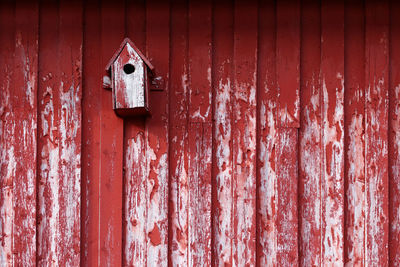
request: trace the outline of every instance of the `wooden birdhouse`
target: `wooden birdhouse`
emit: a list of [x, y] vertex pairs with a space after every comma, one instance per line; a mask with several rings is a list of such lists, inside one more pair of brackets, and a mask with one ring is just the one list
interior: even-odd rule
[[109, 62], [106, 69], [111, 78], [110, 85], [112, 92], [113, 109], [115, 110], [116, 114], [122, 117], [127, 117], [141, 115], [146, 115], [150, 114], [148, 102], [150, 81], [150, 77], [154, 68], [150, 62], [139, 50], [130, 39], [126, 38]]

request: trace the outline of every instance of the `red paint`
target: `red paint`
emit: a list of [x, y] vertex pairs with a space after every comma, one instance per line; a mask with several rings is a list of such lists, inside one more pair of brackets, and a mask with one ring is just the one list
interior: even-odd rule
[[188, 208], [187, 212], [188, 220], [188, 266], [211, 265], [211, 167], [212, 145], [212, 96], [211, 77], [212, 63], [211, 59], [212, 1], [208, 0], [204, 1], [193, 1], [189, 2], [188, 18], [188, 81], [189, 99], [188, 122], [181, 122], [186, 125], [187, 137], [189, 142], [188, 151]]
[[[38, 223], [37, 260], [38, 264], [77, 265], [80, 261], [80, 201], [75, 201], [80, 199], [81, 173], [81, 103], [82, 95], [81, 74], [82, 56], [81, 50], [82, 44], [82, 37], [73, 33], [82, 31], [82, 24], [81, 17], [75, 18], [73, 14], [81, 14], [83, 8], [78, 2], [70, 5], [65, 2], [61, 2], [55, 5], [49, 3], [43, 4], [40, 21], [39, 36], [39, 46], [42, 51], [39, 55], [38, 124], [38, 206]], [[53, 42], [56, 35], [57, 41]]]
[[84, 74], [83, 81], [82, 117], [82, 124], [86, 126], [82, 128], [82, 173], [81, 228], [81, 265], [86, 266], [99, 266], [99, 210], [100, 206], [99, 195], [100, 167], [101, 149], [100, 144], [101, 140], [100, 125], [101, 122], [99, 114], [101, 110], [101, 95], [99, 92], [100, 81], [103, 70], [102, 62], [98, 54], [99, 45], [101, 38], [100, 25], [100, 6], [95, 6], [93, 2], [88, 1], [85, 7], [84, 26], [83, 32], [84, 37], [83, 47], [89, 52], [83, 53], [83, 62], [91, 62], [91, 64], [83, 64], [83, 70]]
[[27, 4], [17, 3], [15, 9], [15, 39], [13, 77], [14, 82], [13, 96], [11, 100], [15, 116], [14, 120], [19, 122], [14, 131], [14, 140], [15, 144], [14, 149], [16, 165], [16, 170], [15, 174], [18, 179], [14, 179], [13, 184], [14, 201], [13, 208], [14, 213], [13, 218], [13, 240], [15, 265], [34, 265], [36, 261], [36, 230], [34, 226], [36, 225], [36, 204], [37, 200], [36, 195], [37, 172], [36, 163], [37, 157], [36, 153], [37, 137], [37, 100], [38, 58], [38, 24], [39, 20], [37, 3]]
[[124, 17], [124, 10], [125, 6], [123, 1], [113, 1], [112, 3], [105, 1], [101, 3], [100, 13], [101, 15], [99, 22], [101, 26], [100, 30], [101, 34], [100, 39], [100, 43], [97, 50], [101, 58], [100, 65], [103, 68], [102, 73], [96, 73], [100, 77], [96, 80], [99, 82], [97, 94], [100, 94], [100, 98], [101, 108], [98, 116], [100, 116], [100, 123], [98, 131], [100, 132], [100, 154], [99, 159], [94, 167], [100, 168], [99, 179], [97, 180], [99, 189], [99, 195], [97, 200], [99, 204], [99, 227], [97, 256], [99, 260], [99, 266], [117, 266], [121, 264], [122, 260], [122, 218], [123, 194], [123, 120], [117, 117], [112, 108], [112, 100], [111, 91], [102, 89], [102, 78], [105, 74], [104, 68], [120, 43], [123, 35], [125, 22]]
[[212, 127], [211, 123], [201, 122], [191, 122], [189, 126], [189, 176], [189, 193], [188, 222], [189, 226], [188, 241], [188, 251], [189, 259], [187, 264], [191, 266], [198, 266], [204, 264], [208, 266], [211, 264], [211, 187], [211, 153]]
[[169, 26], [170, 18], [170, 8], [168, 3], [163, 4], [151, 3], [146, 5], [146, 16], [148, 20], [146, 34], [146, 54], [150, 59], [153, 64], [157, 64], [157, 70], [154, 71], [154, 77], [160, 77], [164, 82], [164, 90], [160, 91], [150, 91], [149, 100], [152, 116], [146, 123], [148, 132], [147, 149], [148, 156], [150, 186], [148, 191], [149, 199], [149, 211], [148, 224], [149, 230], [154, 229], [159, 229], [160, 233], [160, 244], [150, 246], [148, 262], [154, 265], [168, 265], [168, 210], [169, 188], [169, 127], [169, 89], [170, 85], [169, 80], [170, 72], [169, 68], [170, 56], [170, 30]]
[[169, 199], [169, 223], [168, 260], [169, 264], [184, 264], [188, 257], [187, 253], [188, 241], [187, 201], [188, 187], [187, 175], [188, 169], [188, 153], [184, 153], [188, 150], [188, 141], [184, 124], [188, 119], [188, 77], [188, 55], [187, 51], [188, 41], [187, 31], [188, 7], [185, 1], [171, 3], [171, 36], [170, 53], [171, 57], [170, 68], [171, 82], [169, 98], [169, 118], [171, 118], [169, 130], [170, 141], [169, 150], [169, 190], [170, 194]]
[[322, 119], [321, 144], [321, 157], [323, 160], [321, 168], [321, 214], [322, 246], [321, 251], [322, 255], [321, 262], [322, 265], [339, 265], [343, 264], [343, 257], [344, 197], [344, 123], [344, 5], [343, 1], [338, 1], [334, 3], [330, 1], [323, 1], [321, 7], [321, 58], [320, 95]]
[[288, 127], [299, 127], [299, 103], [300, 77], [299, 73], [300, 69], [300, 0], [288, 1], [278, 1], [276, 5], [276, 59], [277, 73], [278, 100], [277, 113], [279, 126]]
[[321, 57], [321, 13], [320, 4], [314, 1], [307, 1], [302, 6], [302, 11], [301, 66], [301, 84], [300, 99], [301, 103], [300, 120], [301, 126], [299, 132], [299, 204], [299, 254], [301, 266], [320, 266], [322, 261], [321, 230], [321, 208], [322, 204], [320, 200], [321, 194], [321, 166], [322, 162], [321, 151], [321, 105], [320, 101], [321, 95], [320, 77]]
[[233, 187], [231, 179], [233, 173], [232, 138], [233, 117], [232, 108], [233, 74], [233, 44], [232, 40], [233, 32], [233, 3], [230, 1], [217, 1], [214, 7], [214, 21], [213, 46], [213, 86], [214, 110], [213, 114], [214, 122], [213, 147], [214, 145], [213, 160], [213, 186], [212, 191], [213, 215], [211, 219], [213, 220], [213, 252], [212, 250], [213, 264], [219, 266], [232, 266], [233, 262], [233, 232], [234, 226], [232, 219], [233, 195]]
[[278, 89], [276, 85], [276, 22], [275, 5], [274, 1], [266, 1], [260, 4], [258, 13], [259, 17], [259, 38], [258, 57], [267, 60], [259, 60], [258, 65], [258, 90], [257, 101], [258, 111], [257, 118], [258, 122], [257, 127], [257, 145], [258, 149], [257, 154], [257, 158], [258, 162], [257, 167], [257, 188], [258, 192], [257, 199], [258, 214], [257, 218], [258, 232], [256, 233], [257, 247], [257, 263], [261, 266], [272, 266], [277, 265], [277, 256], [278, 252], [277, 243], [277, 217], [278, 213], [277, 204], [277, 177], [276, 172], [277, 168], [276, 159], [277, 129], [276, 119], [277, 105], [277, 95]]
[[[175, 1], [171, 2], [129, 1], [89, 1], [82, 4], [77, 1], [0, 3], [0, 222], [0, 264], [6, 266], [20, 265], [145, 266], [247, 265], [252, 266], [398, 265], [400, 241], [399, 214], [400, 141], [399, 132], [400, 95], [398, 19], [398, 3], [385, 1], [268, 1]], [[120, 119], [114, 112], [111, 92], [103, 88], [104, 69], [126, 36], [136, 44], [160, 81], [157, 90], [150, 90], [148, 97], [151, 116]]]
[[278, 264], [287, 265], [292, 265], [298, 262], [298, 233], [297, 198], [297, 178], [298, 172], [297, 167], [297, 147], [298, 137], [296, 128], [279, 128], [278, 133], [278, 142], [276, 150], [277, 180], [276, 191], [277, 189], [277, 211], [278, 211], [276, 223], [277, 239], [277, 260]]
[[367, 1], [365, 7], [365, 102], [365, 165], [366, 187], [366, 238], [365, 243], [366, 249], [365, 262], [369, 265], [386, 265], [388, 261], [389, 212], [388, 163], [388, 117], [389, 67], [389, 10], [388, 1], [374, 2], [376, 1]]
[[[0, 182], [1, 190], [0, 206], [1, 221], [0, 236], [1, 240], [0, 259], [2, 265], [12, 266], [13, 262], [13, 251], [12, 240], [13, 236], [12, 227], [14, 221], [13, 210], [13, 195], [14, 197], [13, 187], [16, 163], [14, 151], [15, 137], [14, 138], [15, 124], [15, 115], [13, 112], [13, 87], [11, 82], [13, 73], [14, 57], [11, 57], [15, 48], [15, 23], [13, 23], [14, 6], [10, 3], [2, 2], [0, 8], [0, 30], [4, 33], [0, 35], [0, 55], [2, 59], [0, 65], [3, 71], [0, 72], [0, 84], [1, 88], [0, 95], [0, 171], [1, 178]], [[25, 257], [21, 254], [21, 258]]]
[[398, 211], [400, 206], [400, 193], [398, 185], [400, 182], [400, 147], [399, 143], [400, 131], [400, 78], [400, 70], [399, 66], [400, 60], [400, 50], [397, 48], [400, 44], [400, 19], [397, 15], [400, 10], [399, 2], [393, 1], [390, 4], [390, 24], [391, 26], [389, 36], [390, 41], [389, 54], [390, 67], [389, 106], [389, 117], [388, 148], [389, 164], [388, 168], [389, 176], [389, 221], [390, 225], [389, 232], [389, 263], [392, 267], [400, 264], [400, 232]]
[[283, 1], [276, 3], [276, 84], [278, 92], [276, 120], [277, 130], [275, 157], [276, 163], [276, 202], [275, 207], [277, 211], [276, 224], [277, 265], [294, 265], [298, 260], [298, 235], [297, 193], [298, 170], [298, 130], [299, 126], [300, 88], [300, 1]]
[[[155, 246], [159, 246], [161, 243], [161, 237], [159, 229], [157, 225], [155, 225], [153, 229], [153, 230], [150, 231], [148, 235], [151, 243], [151, 245]], [[146, 260], [155, 260], [155, 258], [149, 258]]]
[[365, 131], [364, 125], [365, 116], [364, 112], [365, 108], [365, 53], [364, 10], [359, 7], [364, 2], [356, 0], [349, 2], [345, 11], [345, 81], [344, 107], [345, 115], [345, 146], [347, 149], [345, 152], [345, 196], [346, 200], [344, 237], [345, 237], [344, 263], [351, 265], [362, 265], [365, 261], [365, 247], [358, 244], [365, 244], [366, 209], [365, 194], [366, 196], [365, 175]]
[[232, 148], [233, 172], [230, 179], [232, 186], [232, 196], [231, 221], [233, 230], [231, 234], [233, 238], [232, 257], [233, 255], [232, 265], [255, 265], [256, 252], [256, 194], [256, 100], [257, 55], [257, 24], [258, 20], [257, 13], [257, 3], [235, 2], [234, 9], [234, 30], [233, 39], [234, 43], [233, 52], [233, 86], [231, 94], [232, 100]]

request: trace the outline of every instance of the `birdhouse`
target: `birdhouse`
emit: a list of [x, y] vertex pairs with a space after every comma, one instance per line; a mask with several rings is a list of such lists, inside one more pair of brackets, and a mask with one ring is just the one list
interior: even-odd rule
[[148, 103], [150, 81], [150, 77], [154, 68], [147, 58], [139, 50], [130, 39], [126, 38], [109, 62], [106, 68], [110, 78], [109, 85], [112, 89], [112, 94], [113, 108], [118, 116], [125, 117], [150, 114]]

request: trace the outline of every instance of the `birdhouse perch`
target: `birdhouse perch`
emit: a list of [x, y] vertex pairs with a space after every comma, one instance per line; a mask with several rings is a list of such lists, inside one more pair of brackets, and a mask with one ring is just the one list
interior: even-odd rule
[[149, 88], [151, 81], [150, 81], [154, 68], [150, 62], [139, 50], [130, 39], [126, 38], [109, 62], [106, 69], [110, 76], [111, 81], [105, 81], [104, 83], [110, 83], [111, 86], [105, 86], [112, 88], [112, 94], [113, 108], [118, 116], [125, 117], [129, 117], [141, 115], [146, 115], [150, 114], [149, 105]]

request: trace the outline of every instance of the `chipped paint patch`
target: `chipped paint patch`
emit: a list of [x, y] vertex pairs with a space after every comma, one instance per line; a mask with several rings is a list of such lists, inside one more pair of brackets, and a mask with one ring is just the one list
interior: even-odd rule
[[349, 166], [348, 173], [349, 180], [348, 184], [347, 199], [350, 213], [348, 216], [351, 218], [347, 227], [348, 238], [352, 245], [348, 247], [348, 258], [351, 260], [345, 264], [350, 265], [358, 265], [363, 264], [365, 258], [363, 246], [359, 245], [364, 243], [365, 227], [365, 217], [366, 211], [365, 204], [365, 170], [364, 147], [364, 119], [363, 114], [358, 114], [356, 113], [352, 115], [351, 122], [348, 129], [348, 135], [349, 141], [347, 153], [347, 157]]
[[302, 100], [306, 102], [301, 113], [302, 126], [300, 130], [300, 173], [301, 185], [300, 189], [301, 199], [300, 220], [301, 230], [300, 238], [301, 264], [304, 266], [316, 266], [320, 264], [321, 258], [321, 245], [320, 241], [321, 221], [321, 209], [322, 205], [321, 194], [321, 139], [321, 127], [319, 93], [318, 81], [313, 77], [307, 89], [308, 94], [304, 93]]
[[275, 154], [277, 142], [277, 130], [275, 124], [275, 109], [277, 104], [270, 100], [265, 102], [268, 106], [267, 108], [263, 102], [261, 107], [260, 114], [261, 139], [259, 145], [260, 178], [259, 199], [259, 210], [261, 219], [260, 232], [261, 233], [260, 240], [262, 250], [261, 265], [269, 266], [273, 266], [277, 264], [277, 254], [278, 250], [277, 245], [277, 227], [276, 223], [277, 217], [277, 185], [276, 162], [276, 156]]
[[173, 213], [171, 217], [172, 221], [173, 233], [171, 261], [178, 266], [188, 265], [187, 261], [188, 257], [188, 219], [187, 212], [189, 203], [188, 202], [189, 191], [188, 186], [188, 163], [187, 159], [188, 155], [183, 151], [187, 151], [187, 136], [183, 127], [179, 126], [173, 129], [172, 146], [180, 149], [173, 150], [172, 156], [176, 162], [172, 162], [171, 195]]
[[[41, 125], [39, 134], [42, 144], [40, 155], [40, 177], [39, 192], [40, 220], [38, 236], [41, 246], [39, 255], [44, 255], [41, 261], [58, 265], [62, 262], [71, 264], [79, 260], [79, 252], [75, 248], [80, 246], [75, 236], [79, 233], [80, 217], [80, 204], [75, 201], [80, 198], [80, 168], [81, 162], [80, 149], [77, 145], [80, 138], [80, 87], [66, 87], [62, 81], [56, 92], [48, 86], [41, 99], [43, 107], [41, 114]], [[60, 242], [72, 249], [67, 252], [59, 248]]]
[[[14, 216], [13, 201], [14, 197], [13, 190], [13, 182], [16, 172], [16, 168], [17, 164], [15, 156], [14, 145], [14, 140], [15, 124], [12, 119], [12, 113], [7, 111], [3, 116], [4, 116], [0, 123], [0, 153], [1, 195], [1, 203], [0, 212], [1, 218], [0, 223], [1, 235], [0, 239], [1, 243], [0, 256], [0, 263], [5, 266], [11, 266], [13, 263], [13, 234]], [[11, 104], [7, 101], [9, 98], [5, 97], [1, 103], [2, 107], [7, 107]], [[7, 95], [9, 92], [7, 87], [5, 87], [3, 92]]]
[[[391, 168], [391, 176], [394, 181], [393, 182], [395, 186], [391, 189], [395, 192], [400, 192], [400, 180], [399, 182], [400, 174], [400, 85], [397, 85], [394, 89], [394, 93], [395, 99], [391, 99], [393, 102], [394, 110], [392, 111], [391, 124], [392, 135], [391, 144], [393, 151], [394, 156], [392, 157], [393, 162]], [[398, 248], [399, 244], [397, 242], [399, 241], [400, 223], [400, 206], [396, 205], [393, 205], [392, 218], [390, 228], [393, 239], [397, 241], [394, 246]], [[396, 257], [393, 261], [393, 265], [400, 264], [400, 259]], [[393, 194], [392, 195], [396, 204], [399, 202], [399, 197]]]
[[230, 102], [231, 84], [229, 78], [225, 81], [220, 79], [216, 99], [216, 109], [214, 117], [215, 118], [216, 158], [216, 166], [217, 170], [216, 175], [216, 182], [217, 202], [218, 208], [216, 209], [217, 223], [217, 231], [215, 248], [219, 257], [219, 261], [227, 263], [231, 261], [232, 244], [232, 238], [230, 234], [232, 230], [231, 220], [232, 216], [232, 208], [233, 200], [231, 196], [232, 188], [232, 183], [231, 179], [232, 175], [232, 162], [231, 157], [232, 149], [231, 144], [232, 140], [231, 133], [231, 111]]
[[147, 250], [146, 246], [147, 242], [147, 227], [146, 223], [147, 217], [147, 187], [146, 170], [145, 137], [143, 132], [138, 132], [138, 134], [128, 141], [125, 154], [125, 164], [126, 168], [125, 179], [125, 196], [126, 201], [125, 208], [125, 249], [124, 247], [126, 264], [134, 262], [144, 267], [147, 263]]
[[344, 196], [343, 192], [344, 186], [343, 172], [344, 166], [344, 156], [343, 152], [344, 140], [343, 120], [344, 116], [343, 99], [344, 95], [344, 80], [340, 74], [338, 80], [341, 82], [341, 88], [328, 88], [324, 77], [322, 81], [323, 103], [323, 120], [322, 141], [323, 145], [322, 149], [323, 157], [322, 171], [323, 177], [322, 184], [321, 197], [324, 201], [322, 216], [322, 221], [323, 237], [322, 241], [323, 247], [323, 262], [331, 264], [343, 264], [343, 222], [344, 210], [343, 212]]

